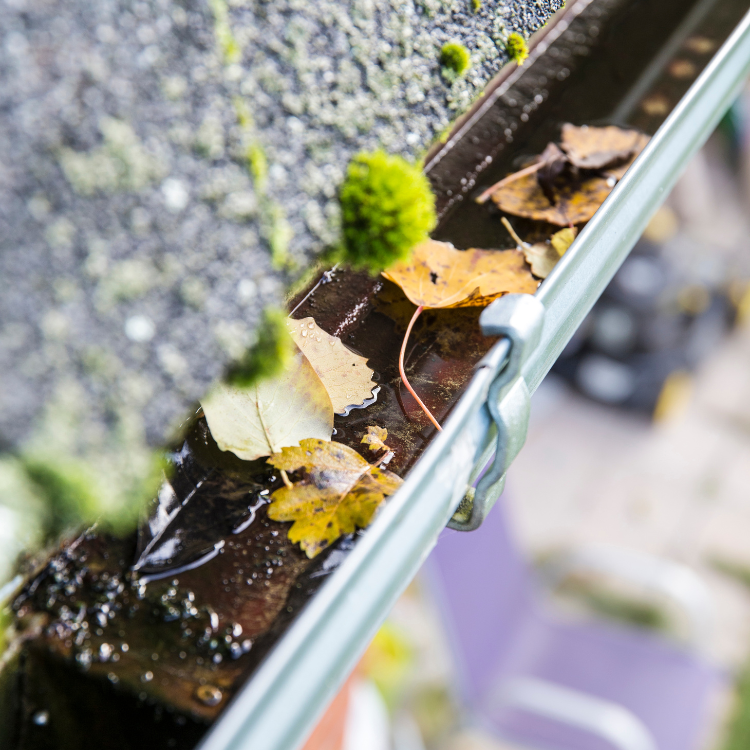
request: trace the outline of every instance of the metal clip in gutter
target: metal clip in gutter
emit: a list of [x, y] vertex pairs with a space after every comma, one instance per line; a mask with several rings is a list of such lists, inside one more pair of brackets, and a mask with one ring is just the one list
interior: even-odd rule
[[545, 307], [534, 297], [522, 294], [509, 294], [495, 301], [482, 312], [479, 321], [484, 336], [505, 336], [510, 342], [510, 355], [498, 364], [496, 347], [479, 363], [479, 367], [492, 366], [497, 373], [488, 390], [487, 406], [497, 432], [493, 463], [479, 480], [475, 490], [467, 493], [468, 502], [462, 502], [447, 526], [456, 530], [470, 531], [479, 527], [504, 488], [506, 470], [525, 442], [530, 412], [530, 392], [521, 374], [521, 368], [540, 341]]

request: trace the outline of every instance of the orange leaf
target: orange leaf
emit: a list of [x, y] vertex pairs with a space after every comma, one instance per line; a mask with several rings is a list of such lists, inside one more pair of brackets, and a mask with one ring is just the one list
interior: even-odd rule
[[383, 272], [383, 276], [401, 287], [408, 298], [416, 305], [428, 308], [447, 308], [484, 306], [494, 299], [506, 293], [535, 293], [538, 284], [529, 271], [520, 250], [489, 250], [471, 249], [463, 251], [458, 250], [448, 243], [429, 240], [416, 246], [410, 258], [395, 265]]

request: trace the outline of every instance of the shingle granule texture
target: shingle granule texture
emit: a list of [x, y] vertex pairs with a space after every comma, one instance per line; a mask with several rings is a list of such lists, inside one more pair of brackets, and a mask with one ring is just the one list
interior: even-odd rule
[[[336, 192], [352, 155], [379, 148], [414, 159], [470, 105], [507, 60], [504, 41], [512, 30], [529, 37], [561, 4], [560, 0], [485, 1], [475, 14], [470, 0], [238, 0], [231, 2], [91, 0], [11, 0], [0, 7], [0, 439], [6, 448], [19, 449], [53, 417], [57, 403], [75, 404], [80, 424], [70, 439], [70, 453], [84, 452], [91, 441], [118, 430], [123, 416], [153, 446], [166, 438], [212, 381], [253, 342], [262, 308], [281, 304], [289, 273], [277, 269], [290, 261], [302, 267], [339, 236]], [[451, 84], [440, 71], [439, 52], [446, 42], [459, 42], [471, 52], [471, 68]]]

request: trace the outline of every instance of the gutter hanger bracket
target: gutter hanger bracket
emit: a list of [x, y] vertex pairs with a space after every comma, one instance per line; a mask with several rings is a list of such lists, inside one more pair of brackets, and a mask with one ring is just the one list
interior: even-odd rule
[[499, 361], [496, 355], [497, 345], [480, 361], [478, 368], [487, 367], [496, 369], [497, 373], [488, 390], [486, 406], [497, 431], [496, 445], [492, 462], [483, 474], [474, 488], [470, 489], [449, 523], [448, 528], [469, 532], [480, 526], [503, 490], [506, 470], [525, 442], [530, 412], [530, 392], [520, 372], [524, 363], [540, 342], [544, 315], [544, 306], [535, 296], [524, 294], [508, 294], [492, 302], [482, 313], [479, 320], [483, 335], [502, 336], [510, 341], [510, 353]]

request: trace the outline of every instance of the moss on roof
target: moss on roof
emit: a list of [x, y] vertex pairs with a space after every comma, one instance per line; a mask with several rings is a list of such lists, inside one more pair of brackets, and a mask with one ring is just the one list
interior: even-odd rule
[[[127, 432], [133, 444], [157, 444], [169, 437], [210, 383], [253, 347], [264, 308], [280, 304], [294, 272], [341, 239], [341, 218], [337, 195], [352, 156], [360, 152], [383, 151], [413, 161], [476, 97], [508, 58], [505, 39], [513, 30], [527, 37], [561, 5], [561, 0], [484, 1], [481, 5], [463, 0], [224, 0], [143, 3], [132, 0], [74, 0], [54, 7], [20, 0], [0, 7], [0, 127], [5, 135], [0, 144], [0, 444], [15, 451], [43, 438], [56, 403], [77, 394], [79, 425], [68, 446], [71, 454], [93, 457], [92, 448]], [[463, 45], [471, 53], [472, 67], [450, 83], [441, 74], [440, 51], [449, 41]]]

